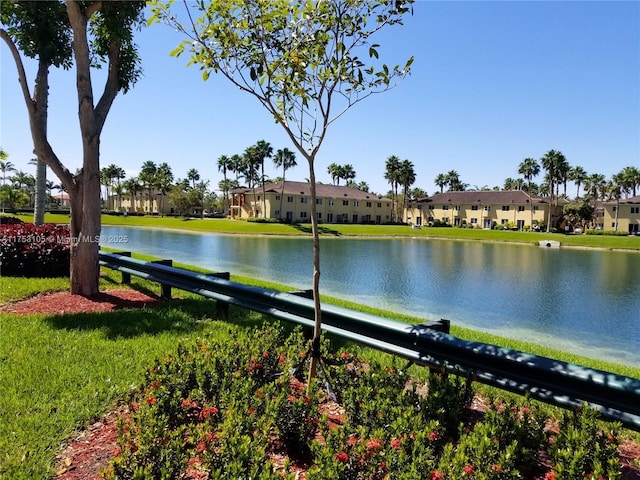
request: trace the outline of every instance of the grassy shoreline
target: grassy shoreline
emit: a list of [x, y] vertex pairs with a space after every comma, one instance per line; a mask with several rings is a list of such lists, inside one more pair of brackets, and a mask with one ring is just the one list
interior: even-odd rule
[[[426, 227], [419, 229], [413, 229], [404, 225], [320, 224], [320, 233], [323, 238], [360, 237], [387, 238], [444, 239], [537, 245], [540, 240], [552, 240], [560, 242], [563, 247], [588, 248], [615, 251], [640, 252], [640, 236], [575, 235], [567, 235], [559, 233], [545, 233], [454, 228], [444, 228]], [[203, 233], [255, 235], [311, 236], [310, 224], [288, 224], [249, 222], [240, 220], [220, 219], [185, 219], [173, 217], [130, 216], [102, 215], [102, 224], [106, 226], [120, 226], [162, 228]], [[69, 219], [67, 215], [47, 214], [44, 220], [49, 223], [68, 223]], [[32, 221], [31, 217], [27, 215], [17, 216], [25, 221]]]

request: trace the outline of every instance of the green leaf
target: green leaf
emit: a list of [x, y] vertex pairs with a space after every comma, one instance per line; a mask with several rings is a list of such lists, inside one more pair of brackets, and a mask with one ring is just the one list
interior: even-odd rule
[[369, 50], [369, 56], [373, 58], [374, 56], [377, 60], [379, 57], [379, 55], [377, 51], [374, 47], [375, 46], [371, 46]]
[[207, 81], [209, 77], [210, 74], [208, 70], [203, 70], [202, 77], [204, 81]]
[[184, 44], [180, 43], [176, 48], [172, 50], [169, 54], [172, 57], [179, 57], [184, 51]]

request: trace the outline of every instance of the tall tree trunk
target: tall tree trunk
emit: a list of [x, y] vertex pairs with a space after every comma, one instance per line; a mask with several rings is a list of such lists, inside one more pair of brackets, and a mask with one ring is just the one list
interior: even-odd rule
[[46, 187], [46, 165], [40, 160], [37, 161], [36, 182], [34, 214], [34, 225], [41, 225], [44, 223], [44, 219], [46, 207], [47, 192]]
[[311, 202], [311, 218], [313, 242], [313, 267], [312, 288], [314, 304], [314, 331], [312, 343], [312, 352], [309, 371], [308, 382], [308, 389], [311, 385], [311, 381], [316, 377], [318, 363], [320, 359], [320, 350], [321, 328], [322, 322], [319, 286], [320, 278], [320, 248], [316, 201], [316, 184], [313, 157], [307, 159], [309, 163]]

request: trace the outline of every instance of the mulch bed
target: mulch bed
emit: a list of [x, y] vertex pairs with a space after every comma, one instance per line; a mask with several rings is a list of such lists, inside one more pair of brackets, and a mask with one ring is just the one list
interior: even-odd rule
[[[116, 421], [119, 415], [127, 412], [127, 406], [121, 406], [78, 433], [63, 446], [57, 457], [55, 480], [101, 480], [100, 471], [107, 467], [112, 458], [116, 445], [117, 432]], [[28, 299], [0, 306], [0, 312], [24, 314], [48, 314], [53, 315], [86, 312], [101, 312], [124, 308], [141, 308], [159, 301], [159, 297], [154, 297], [132, 289], [113, 289], [89, 298], [64, 292], [41, 294]], [[622, 463], [622, 480], [640, 480], [640, 444], [625, 440], [619, 447]]]

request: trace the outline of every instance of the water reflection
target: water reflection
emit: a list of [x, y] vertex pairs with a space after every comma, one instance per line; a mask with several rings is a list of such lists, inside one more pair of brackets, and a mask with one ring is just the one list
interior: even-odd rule
[[[321, 239], [321, 290], [326, 294], [385, 309], [403, 312], [430, 320], [447, 318], [457, 325], [484, 330], [575, 352], [635, 365], [640, 364], [640, 294], [640, 254], [633, 253], [564, 249], [548, 249], [529, 246], [438, 240], [410, 239], [334, 239]], [[287, 284], [297, 288], [310, 288], [312, 272], [312, 241], [308, 238], [261, 237], [182, 233], [172, 231], [137, 228], [103, 227], [104, 236], [127, 234], [130, 240], [125, 249], [199, 266], [216, 271], [225, 271]]]

